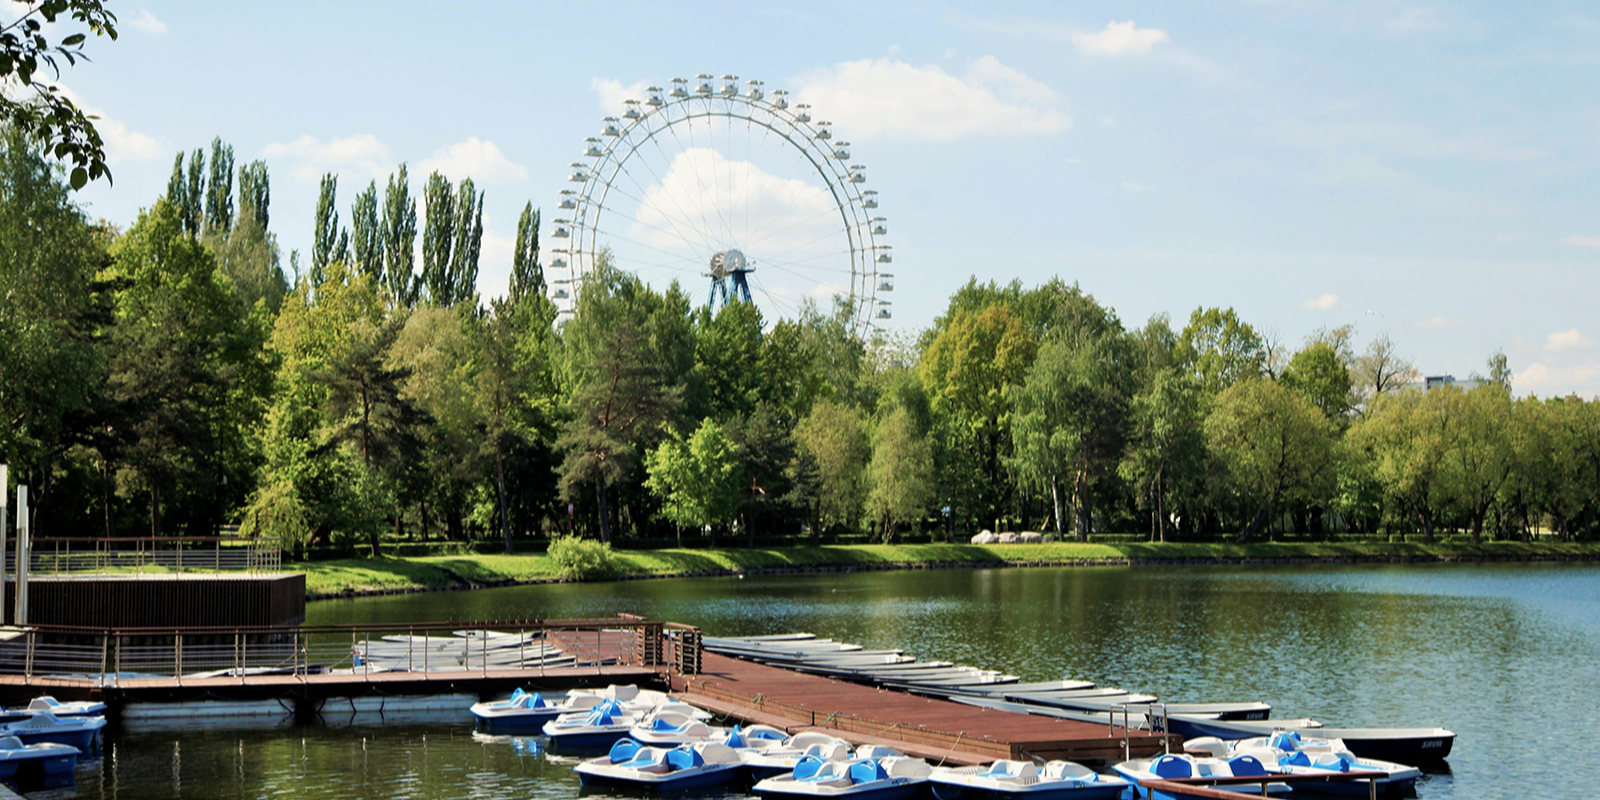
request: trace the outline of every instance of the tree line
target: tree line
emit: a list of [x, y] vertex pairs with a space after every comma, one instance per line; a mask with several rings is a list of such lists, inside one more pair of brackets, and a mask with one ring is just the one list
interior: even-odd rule
[[291, 252], [285, 270], [271, 225], [269, 170], [259, 161], [239, 166], [225, 142], [177, 156], [168, 188], [125, 230], [87, 217], [45, 152], [12, 129], [0, 152], [0, 457], [35, 494], [36, 531], [53, 535], [209, 535], [227, 526], [290, 543], [380, 553], [386, 542], [438, 539], [516, 543], [556, 536], [757, 541], [757, 537], [944, 536], [986, 528], [1047, 530], [1064, 538], [1138, 531], [1158, 540], [1356, 532], [1527, 538], [1536, 531], [1591, 538], [1600, 527], [1600, 400], [1514, 397], [1504, 356], [1495, 355], [1473, 388], [1416, 389], [1418, 374], [1384, 335], [1358, 351], [1353, 327], [1320, 329], [1294, 347], [1223, 308], [1197, 308], [1179, 329], [1164, 315], [1132, 328], [1078, 286], [1057, 280], [1035, 287], [971, 280], [919, 335], [862, 334], [844, 304], [768, 321], [754, 305], [697, 306], [682, 286], [653, 287], [606, 262], [584, 280], [573, 315], [558, 315], [539, 264], [539, 212], [527, 203], [519, 221], [509, 284], [500, 298], [478, 296], [483, 196], [471, 182], [429, 175], [418, 203], [404, 166], [357, 191], [342, 225], [336, 174], [323, 177], [307, 263]]

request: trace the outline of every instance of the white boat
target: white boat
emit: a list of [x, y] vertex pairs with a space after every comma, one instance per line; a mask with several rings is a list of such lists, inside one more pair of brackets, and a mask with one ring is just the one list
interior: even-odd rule
[[836, 737], [816, 731], [803, 731], [787, 738], [778, 745], [761, 749], [746, 749], [740, 752], [741, 759], [757, 779], [776, 776], [790, 773], [801, 760], [809, 757], [818, 761], [848, 761], [852, 755], [849, 743]]
[[[1185, 741], [1185, 749], [1219, 757], [1240, 754], [1254, 755], [1269, 768], [1290, 774], [1315, 774], [1322, 772], [1374, 771], [1384, 773], [1384, 777], [1378, 780], [1379, 793], [1409, 790], [1421, 776], [1421, 770], [1416, 767], [1357, 756], [1346, 748], [1342, 740], [1305, 737], [1297, 732], [1278, 732], [1269, 737], [1257, 737], [1229, 742], [1213, 737], [1202, 737]], [[1327, 793], [1369, 794], [1365, 781], [1348, 781], [1316, 786], [1317, 791]]]
[[629, 730], [629, 736], [643, 745], [655, 747], [672, 746], [726, 738], [730, 732], [724, 728], [710, 726], [692, 716], [667, 708], [660, 708], [639, 719]]
[[[1253, 777], [1270, 778], [1271, 774], [1259, 760], [1251, 756], [1241, 755], [1227, 759], [1174, 754], [1168, 754], [1150, 759], [1134, 759], [1115, 765], [1113, 770], [1132, 785], [1134, 796], [1154, 800], [1170, 800], [1173, 796], [1163, 792], [1151, 790], [1138, 785], [1141, 780], [1200, 778]], [[1262, 791], [1259, 783], [1235, 784], [1222, 785], [1218, 788], [1248, 794], [1257, 794]], [[1269, 780], [1265, 790], [1267, 794], [1282, 795], [1292, 791], [1287, 783]]]
[[618, 741], [628, 736], [629, 731], [638, 720], [638, 716], [627, 713], [614, 700], [601, 703], [588, 711], [563, 715], [547, 722], [541, 727], [541, 731], [551, 739], [551, 744], [558, 748], [578, 749], [583, 748], [609, 748]]
[[1057, 760], [1045, 763], [1042, 767], [1031, 762], [1000, 760], [986, 766], [933, 769], [929, 779], [938, 800], [1090, 800], [1112, 800], [1119, 797], [1130, 784], [1124, 779], [1101, 775], [1075, 762]]
[[0, 737], [13, 736], [18, 738], [25, 744], [51, 742], [73, 746], [83, 753], [96, 753], [99, 733], [106, 723], [104, 716], [87, 716], [59, 718], [49, 712], [40, 711], [25, 719], [0, 725]]
[[[1017, 683], [1000, 687], [980, 688], [978, 692], [986, 694], [1004, 694], [1028, 692], [1053, 692], [1094, 690], [1096, 686], [1094, 682], [1071, 680], [1058, 680], [1056, 681]], [[1110, 690], [1119, 692], [1122, 690]]]
[[13, 781], [22, 778], [49, 785], [71, 780], [80, 752], [78, 748], [70, 745], [52, 742], [25, 744], [15, 736], [0, 737], [0, 780]]
[[782, 747], [791, 737], [784, 731], [768, 725], [758, 724], [746, 728], [736, 724], [733, 728], [728, 730], [720, 742], [737, 751], [747, 751], [762, 752]]
[[570, 692], [569, 696], [593, 695], [605, 700], [615, 700], [624, 711], [642, 716], [657, 710], [670, 709], [687, 716], [702, 720], [708, 720], [713, 717], [710, 713], [674, 698], [663, 692], [647, 689], [640, 689], [635, 685], [611, 685], [602, 689], [575, 689]]
[[539, 693], [529, 693], [518, 687], [508, 700], [475, 703], [469, 709], [482, 728], [489, 732], [509, 732], [517, 730], [538, 730], [544, 723], [564, 714], [585, 712], [604, 702], [601, 698], [591, 695], [571, 695], [554, 702], [547, 700]]
[[1307, 737], [1342, 740], [1347, 748], [1359, 757], [1413, 764], [1428, 763], [1445, 759], [1451, 752], [1456, 733], [1442, 728], [1331, 728], [1311, 719], [1256, 721], [1221, 720], [1212, 715], [1175, 714], [1169, 714], [1169, 724], [1172, 731], [1188, 739], [1209, 736], [1230, 740], [1267, 736], [1280, 731], [1297, 732]]
[[613, 745], [607, 755], [583, 761], [574, 767], [583, 785], [608, 785], [659, 791], [676, 791], [723, 784], [737, 779], [745, 769], [734, 749], [715, 742], [703, 742], [671, 748], [648, 747], [630, 739], [623, 739]]
[[926, 792], [931, 768], [924, 760], [900, 756], [891, 756], [880, 758], [863, 758], [845, 762], [802, 760], [790, 774], [765, 779], [755, 783], [754, 792], [764, 798], [780, 798], [787, 800], [804, 797], [839, 798], [854, 798], [858, 800], [911, 800]]
[[26, 707], [26, 711], [37, 712], [43, 711], [51, 713], [58, 717], [65, 717], [103, 715], [106, 709], [106, 703], [95, 701], [76, 701], [62, 702], [49, 695], [34, 698]]

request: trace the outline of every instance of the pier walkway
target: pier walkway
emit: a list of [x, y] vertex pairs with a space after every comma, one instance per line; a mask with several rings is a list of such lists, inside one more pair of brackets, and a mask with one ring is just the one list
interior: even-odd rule
[[672, 675], [673, 690], [685, 701], [748, 723], [768, 724], [791, 732], [815, 728], [856, 743], [885, 743], [912, 755], [938, 762], [969, 765], [1000, 759], [1063, 759], [1092, 764], [1121, 762], [1127, 753], [1139, 758], [1182, 746], [1176, 735], [1166, 744], [1159, 733], [994, 710], [811, 675], [707, 652], [702, 653], [699, 674]]

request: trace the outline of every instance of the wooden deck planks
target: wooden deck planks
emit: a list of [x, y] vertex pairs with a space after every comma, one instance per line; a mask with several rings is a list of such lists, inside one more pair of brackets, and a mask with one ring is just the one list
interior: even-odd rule
[[[1103, 725], [1000, 711], [886, 690], [707, 653], [699, 676], [673, 676], [674, 690], [715, 705], [728, 716], [768, 724], [774, 719], [786, 722], [783, 728], [812, 727], [826, 729], [847, 739], [873, 737], [925, 752], [951, 753], [947, 760], [971, 764], [997, 758], [1057, 758], [1092, 763], [1122, 760], [1124, 730]], [[1163, 751], [1162, 735], [1135, 730], [1128, 739], [1128, 753], [1148, 755]]]

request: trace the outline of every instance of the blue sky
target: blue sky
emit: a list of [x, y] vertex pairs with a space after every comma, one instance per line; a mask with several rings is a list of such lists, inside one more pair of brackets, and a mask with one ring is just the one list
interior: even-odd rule
[[[852, 147], [882, 199], [895, 256], [894, 328], [924, 327], [969, 276], [1034, 283], [1059, 275], [1110, 303], [1131, 326], [1164, 311], [1179, 325], [1197, 305], [1225, 305], [1292, 344], [1320, 325], [1357, 324], [1363, 344], [1386, 332], [1424, 372], [1468, 375], [1498, 348], [1508, 352], [1519, 392], [1600, 394], [1600, 192], [1600, 9], [1584, 3], [1433, 3], [1297, 0], [1220, 0], [1210, 3], [699, 3], [465, 4], [357, 3], [183, 4], [114, 4], [124, 24], [120, 42], [91, 42], [92, 63], [70, 70], [63, 83], [104, 118], [117, 184], [83, 191], [92, 213], [126, 226], [163, 191], [174, 153], [224, 137], [240, 162], [266, 157], [273, 177], [272, 225], [285, 249], [308, 250], [318, 174], [340, 172], [342, 218], [357, 188], [408, 161], [416, 195], [428, 169], [474, 178], [487, 192], [482, 292], [503, 292], [517, 212], [530, 199], [551, 219], [571, 161], [628, 88], [706, 73], [733, 73], [805, 96]], [[784, 166], [759, 164], [782, 181]]]

